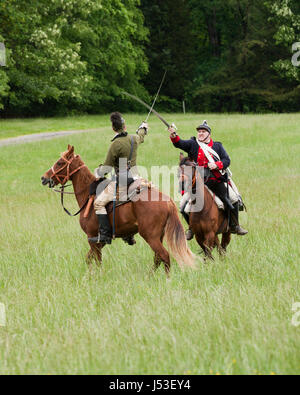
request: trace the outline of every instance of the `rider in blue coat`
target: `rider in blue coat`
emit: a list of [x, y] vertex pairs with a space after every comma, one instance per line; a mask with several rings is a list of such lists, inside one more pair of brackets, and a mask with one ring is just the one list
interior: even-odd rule
[[[230, 220], [230, 229], [233, 234], [244, 235], [249, 232], [239, 225], [239, 202], [232, 204], [228, 197], [226, 184], [227, 178], [222, 171], [227, 169], [230, 164], [230, 159], [221, 142], [213, 142], [211, 135], [211, 129], [205, 120], [203, 123], [197, 127], [198, 136], [187, 140], [183, 140], [177, 135], [176, 130], [172, 127], [169, 128], [170, 136], [172, 142], [174, 146], [188, 153], [189, 158], [201, 167], [204, 167], [206, 176], [205, 179], [205, 183], [209, 189], [213, 191], [223, 202], [226, 208], [231, 211]], [[190, 239], [194, 236], [191, 231], [188, 231], [187, 238]], [[184, 215], [184, 216], [188, 222], [188, 218]]]

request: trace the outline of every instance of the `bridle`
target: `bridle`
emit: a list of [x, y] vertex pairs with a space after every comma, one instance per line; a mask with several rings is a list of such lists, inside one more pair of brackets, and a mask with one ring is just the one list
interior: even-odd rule
[[[181, 174], [181, 183], [184, 185], [185, 180], [186, 176], [189, 180], [189, 186], [191, 183], [191, 188], [194, 188], [196, 184], [196, 163], [190, 161], [186, 161], [185, 163], [180, 166]], [[184, 167], [192, 167], [192, 177], [191, 177], [186, 174], [184, 174]]]
[[[62, 160], [66, 163], [63, 166], [56, 171], [54, 169], [54, 164], [51, 169], [53, 174], [52, 175], [50, 178], [53, 180], [54, 176], [58, 182], [59, 183], [63, 186], [70, 180], [71, 176], [78, 172], [80, 170], [84, 167], [86, 167], [86, 165], [84, 164], [80, 166], [71, 172], [70, 171], [70, 167], [72, 163], [75, 158], [75, 156], [73, 156], [71, 160], [69, 160], [63, 156], [59, 159], [59, 161]], [[62, 175], [58, 174], [61, 173], [66, 167], [67, 169], [67, 173], [66, 175]], [[64, 178], [63, 179], [63, 180], [60, 179]]]
[[[63, 166], [56, 171], [54, 169], [54, 164], [51, 169], [53, 174], [50, 178], [53, 181], [54, 176], [58, 182], [62, 184], [59, 191], [54, 189], [54, 192], [57, 192], [61, 194], [61, 203], [64, 210], [68, 215], [74, 217], [81, 213], [86, 206], [89, 200], [89, 198], [88, 197], [84, 204], [79, 211], [72, 215], [65, 207], [64, 204], [64, 194], [76, 194], [73, 192], [65, 192], [64, 189], [71, 185], [65, 185], [70, 179], [72, 175], [73, 175], [79, 171], [83, 168], [87, 166], [84, 164], [80, 166], [71, 172], [70, 171], [70, 167], [72, 163], [75, 158], [75, 156], [73, 156], [71, 160], [69, 160], [63, 156], [58, 161], [62, 160], [66, 163]], [[67, 173], [65, 176], [60, 174], [59, 173], [66, 168], [67, 168]], [[61, 178], [63, 178], [62, 182]]]

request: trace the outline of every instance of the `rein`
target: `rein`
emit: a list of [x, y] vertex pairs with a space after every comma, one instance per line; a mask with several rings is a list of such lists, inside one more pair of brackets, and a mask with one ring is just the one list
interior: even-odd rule
[[[64, 194], [75, 195], [75, 192], [65, 192], [64, 189], [71, 186], [71, 184], [67, 185], [65, 185], [70, 179], [72, 175], [73, 175], [79, 171], [83, 168], [87, 166], [84, 164], [80, 166], [70, 173], [70, 166], [72, 163], [75, 157], [73, 156], [71, 160], [68, 160], [63, 156], [60, 158], [65, 161], [65, 165], [62, 167], [57, 171], [54, 170], [54, 166], [53, 165], [51, 169], [53, 173], [51, 177], [52, 180], [55, 177], [58, 182], [62, 184], [62, 185], [59, 189], [59, 190], [54, 189], [53, 191], [61, 194], [61, 203], [64, 210], [69, 216], [74, 217], [80, 214], [84, 209], [88, 203], [89, 199], [88, 197], [86, 201], [79, 211], [74, 214], [72, 214], [65, 208], [64, 203]], [[59, 174], [63, 169], [67, 168], [67, 173], [65, 176]], [[61, 178], [64, 177], [62, 182]]]
[[[79, 211], [74, 214], [72, 214], [65, 208], [64, 203], [64, 190], [65, 186], [62, 186], [61, 189], [61, 203], [64, 210], [69, 216], [74, 217], [80, 214], [85, 208], [88, 203], [89, 199], [89, 196], [87, 199], [84, 204], [79, 210]], [[68, 193], [71, 194], [73, 193]], [[75, 194], [74, 192], [73, 194]]]
[[[187, 177], [191, 183], [191, 188], [194, 188], [196, 184], [196, 164], [193, 162], [187, 162], [191, 164], [184, 164], [184, 166], [188, 166], [192, 167], [192, 177], [190, 177], [186, 175], [185, 176], [183, 170], [181, 174], [182, 180], [183, 183], [184, 181], [184, 177]], [[180, 166], [181, 168], [183, 167], [181, 166]]]
[[[59, 191], [58, 189], [50, 189], [54, 192], [59, 193], [63, 192], [61, 191], [62, 189], [62, 187], [59, 187]], [[75, 192], [64, 192], [64, 194], [73, 195], [75, 195]], [[72, 186], [72, 184], [67, 184], [69, 185], [65, 185], [64, 188], [66, 188]]]

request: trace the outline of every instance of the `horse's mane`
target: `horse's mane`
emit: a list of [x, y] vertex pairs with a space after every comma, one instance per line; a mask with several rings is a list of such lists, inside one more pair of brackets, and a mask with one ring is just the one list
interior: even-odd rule
[[[185, 157], [182, 159], [181, 160], [179, 165], [182, 166], [187, 164], [189, 166], [193, 165], [194, 163], [190, 157]], [[188, 163], [189, 161], [189, 165]]]
[[[73, 154], [75, 160], [78, 160], [80, 166], [81, 165], [85, 165], [85, 168], [81, 169], [86, 171], [80, 171], [78, 174], [78, 179], [80, 183], [87, 181], [91, 183], [91, 182], [95, 181], [96, 178], [82, 159], [80, 155], [76, 154]], [[67, 155], [69, 151], [66, 151], [60, 155], [63, 155], [61, 156], [66, 158]]]

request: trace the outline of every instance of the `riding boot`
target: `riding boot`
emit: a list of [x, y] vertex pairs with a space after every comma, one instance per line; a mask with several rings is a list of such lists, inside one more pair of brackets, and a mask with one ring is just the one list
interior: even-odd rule
[[231, 233], [243, 236], [244, 234], [245, 236], [248, 232], [248, 231], [242, 228], [239, 224], [239, 204], [238, 202], [233, 205], [234, 209], [230, 211], [230, 229]]
[[[193, 231], [189, 228], [185, 233], [186, 237], [187, 238], [185, 239], [189, 241], [193, 239], [194, 235]], [[189, 216], [184, 210], [182, 211], [181, 212], [181, 213], [189, 226]]]
[[97, 237], [89, 238], [88, 240], [93, 243], [100, 243], [111, 244], [112, 238], [112, 232], [110, 222], [107, 214], [98, 214], [97, 216], [99, 224], [99, 232]]

